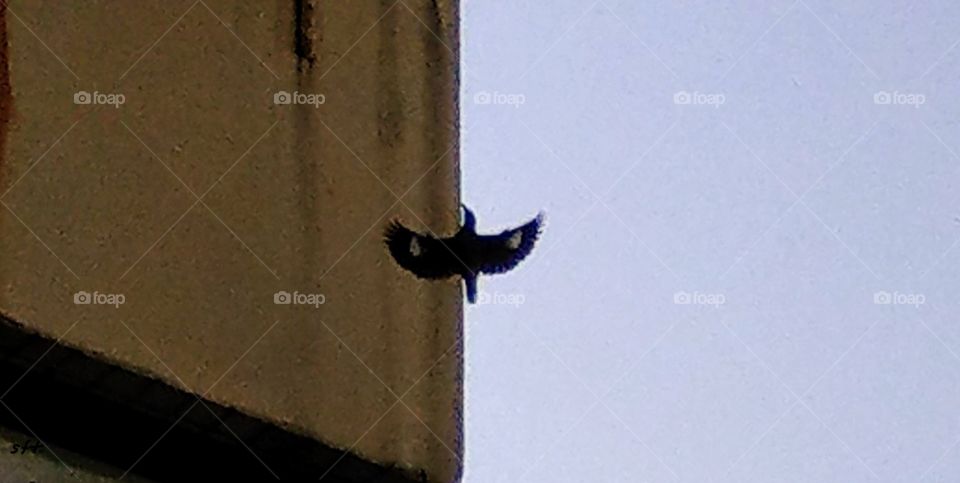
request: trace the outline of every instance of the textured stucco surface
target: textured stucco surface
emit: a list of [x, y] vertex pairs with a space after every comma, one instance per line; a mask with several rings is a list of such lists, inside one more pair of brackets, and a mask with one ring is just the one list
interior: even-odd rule
[[[398, 270], [380, 244], [382, 225], [395, 216], [414, 226], [449, 233], [458, 220], [456, 4], [425, 0], [336, 2], [163, 1], [159, 2], [12, 2], [6, 16], [12, 106], [0, 169], [0, 311], [44, 333], [137, 370], [381, 463], [424, 471], [435, 481], [452, 481], [459, 473], [461, 446], [461, 310], [459, 288], [454, 282], [425, 284]], [[323, 294], [326, 302], [318, 307], [274, 304], [276, 291]], [[82, 91], [124, 95], [123, 105], [75, 105], [74, 94]], [[323, 105], [275, 105], [277, 91], [324, 95]], [[120, 306], [74, 304], [76, 292], [124, 295]]]

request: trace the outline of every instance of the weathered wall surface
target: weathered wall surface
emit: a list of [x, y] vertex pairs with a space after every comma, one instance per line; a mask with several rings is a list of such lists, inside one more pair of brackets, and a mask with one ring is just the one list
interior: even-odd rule
[[[435, 482], [455, 480], [460, 468], [461, 361], [460, 290], [455, 282], [424, 284], [397, 269], [380, 243], [383, 224], [396, 215], [412, 226], [450, 233], [458, 220], [457, 109], [457, 8], [455, 2], [434, 0], [233, 2], [227, 0], [116, 2], [12, 1], [5, 16], [11, 99], [0, 174], [0, 312], [40, 331], [109, 359], [376, 461], [426, 472]], [[276, 293], [323, 294], [320, 306], [275, 303]]]

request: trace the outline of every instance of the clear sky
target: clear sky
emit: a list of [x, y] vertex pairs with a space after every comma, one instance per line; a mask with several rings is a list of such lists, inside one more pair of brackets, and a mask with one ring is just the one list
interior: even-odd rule
[[742, 2], [589, 0], [491, 2], [463, 1], [463, 197], [478, 215], [478, 230], [494, 232], [521, 223], [544, 209], [547, 223], [540, 245], [514, 273], [480, 279], [488, 303], [467, 308], [466, 482], [727, 481], [907, 482], [960, 480], [960, 273], [960, 1], [772, 0]]

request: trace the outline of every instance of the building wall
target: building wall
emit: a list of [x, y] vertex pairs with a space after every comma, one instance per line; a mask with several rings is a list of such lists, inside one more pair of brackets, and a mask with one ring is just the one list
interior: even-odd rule
[[[452, 232], [458, 221], [457, 4], [442, 0], [233, 2], [228, 0], [119, 2], [12, 2], [5, 13], [10, 94], [0, 171], [0, 311], [7, 316], [83, 350], [380, 463], [426, 472], [433, 481], [452, 481], [459, 476], [461, 451], [461, 297], [455, 281], [425, 284], [398, 270], [381, 244], [382, 227], [394, 216], [416, 228]], [[275, 304], [276, 293], [323, 294], [320, 306]], [[316, 105], [275, 104], [275, 95], [283, 90]], [[77, 303], [78, 292], [100, 301], [124, 303], [111, 305]]]

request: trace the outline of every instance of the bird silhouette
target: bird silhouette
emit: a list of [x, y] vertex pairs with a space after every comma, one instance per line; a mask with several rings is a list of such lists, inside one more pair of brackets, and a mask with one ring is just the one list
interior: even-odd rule
[[476, 303], [477, 277], [481, 274], [497, 274], [507, 272], [519, 264], [531, 251], [540, 234], [544, 216], [542, 212], [522, 226], [504, 231], [495, 235], [478, 235], [475, 230], [476, 219], [472, 211], [463, 205], [463, 224], [454, 236], [446, 238], [439, 238], [415, 232], [405, 227], [398, 220], [393, 220], [387, 227], [384, 234], [384, 240], [392, 256], [400, 266], [422, 279], [441, 279], [459, 275], [465, 283], [467, 299], [470, 303]]

